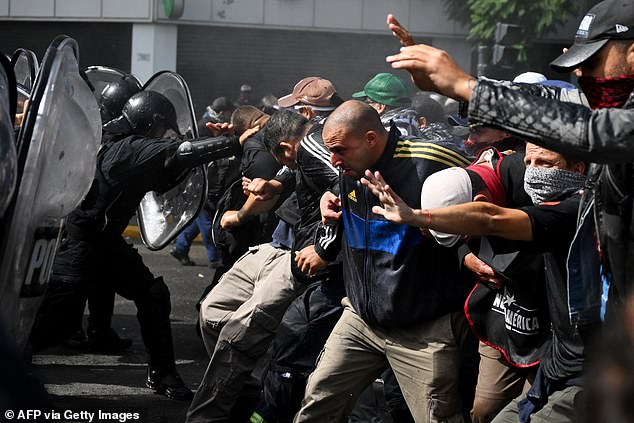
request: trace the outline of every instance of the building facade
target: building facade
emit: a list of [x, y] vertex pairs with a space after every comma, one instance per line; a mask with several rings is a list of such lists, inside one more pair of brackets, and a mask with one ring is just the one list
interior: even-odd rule
[[[79, 42], [81, 66], [98, 65], [113, 66], [133, 73], [143, 81], [161, 69], [177, 70], [185, 79], [191, 89], [197, 116], [216, 97], [223, 95], [236, 99], [241, 84], [247, 83], [253, 87], [252, 101], [268, 93], [278, 96], [287, 94], [300, 78], [316, 75], [330, 79], [344, 98], [361, 89], [366, 81], [378, 72], [391, 71], [384, 57], [398, 51], [399, 45], [385, 25], [386, 14], [392, 13], [415, 35], [416, 40], [448, 50], [464, 68], [474, 70], [476, 57], [472, 43], [466, 39], [469, 29], [447, 18], [442, 0], [56, 0], [0, 0], [0, 50], [9, 54], [18, 47], [30, 48], [41, 58], [49, 42], [58, 34], [67, 34]], [[545, 54], [552, 48], [551, 58], [569, 42], [576, 26], [577, 18], [546, 42]], [[405, 80], [409, 79], [405, 72], [395, 72]], [[412, 94], [416, 88], [408, 82]]]

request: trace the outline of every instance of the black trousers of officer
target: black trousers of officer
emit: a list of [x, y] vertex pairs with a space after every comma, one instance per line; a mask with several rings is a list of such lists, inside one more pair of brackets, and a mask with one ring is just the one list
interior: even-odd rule
[[136, 249], [126, 242], [120, 235], [97, 239], [81, 240], [68, 237], [62, 241], [53, 266], [51, 280], [43, 303], [37, 315], [30, 339], [34, 352], [58, 344], [68, 338], [81, 323], [85, 302], [91, 292], [113, 290], [124, 298], [134, 301], [137, 309], [137, 317], [150, 365], [170, 371], [175, 369], [175, 363], [170, 320], [171, 307], [169, 290], [161, 277], [156, 278], [145, 265]]

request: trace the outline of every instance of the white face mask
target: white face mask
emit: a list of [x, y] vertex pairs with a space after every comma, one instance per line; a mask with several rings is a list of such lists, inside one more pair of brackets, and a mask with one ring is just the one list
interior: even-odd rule
[[524, 177], [524, 189], [531, 198], [534, 205], [537, 205], [541, 203], [554, 200], [580, 190], [584, 187], [586, 178], [583, 174], [563, 169], [547, 168], [527, 167]]

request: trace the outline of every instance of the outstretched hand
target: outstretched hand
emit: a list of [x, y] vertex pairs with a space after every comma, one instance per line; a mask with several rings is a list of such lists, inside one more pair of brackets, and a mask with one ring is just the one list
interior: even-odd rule
[[398, 38], [402, 46], [410, 46], [415, 45], [414, 39], [411, 34], [392, 14], [388, 14], [387, 19], [387, 24], [389, 28], [392, 32], [395, 37]]
[[233, 124], [225, 122], [219, 123], [207, 122], [205, 126], [215, 136], [219, 136], [227, 134], [232, 135], [236, 132]]
[[[469, 101], [475, 80], [458, 65], [447, 52], [424, 44], [413, 45], [413, 40], [410, 34], [390, 14], [388, 20], [388, 26], [405, 47], [400, 48], [400, 53], [389, 56], [385, 59], [395, 69], [404, 69], [410, 72], [413, 81], [418, 88], [425, 91], [433, 91], [458, 100]], [[391, 16], [393, 21], [389, 21]]]
[[377, 170], [374, 174], [370, 171], [366, 169], [365, 176], [361, 179], [361, 183], [367, 187], [372, 193], [375, 196], [379, 199], [381, 206], [372, 206], [372, 212], [381, 216], [393, 222], [401, 224], [414, 224], [415, 218], [414, 210], [405, 203], [391, 188], [385, 181]]

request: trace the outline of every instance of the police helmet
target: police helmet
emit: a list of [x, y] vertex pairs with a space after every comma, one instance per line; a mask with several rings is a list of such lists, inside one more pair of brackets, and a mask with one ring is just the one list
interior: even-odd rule
[[141, 91], [130, 98], [123, 107], [122, 114], [130, 125], [132, 134], [145, 136], [154, 135], [162, 135], [167, 129], [171, 129], [179, 134], [176, 111], [171, 102], [163, 95], [154, 91]]
[[138, 83], [134, 78], [129, 78], [124, 76], [124, 77], [118, 80], [108, 83], [100, 93], [99, 106], [102, 122], [104, 125], [108, 122], [120, 116], [123, 108], [129, 98], [133, 95], [139, 92], [141, 88]]

